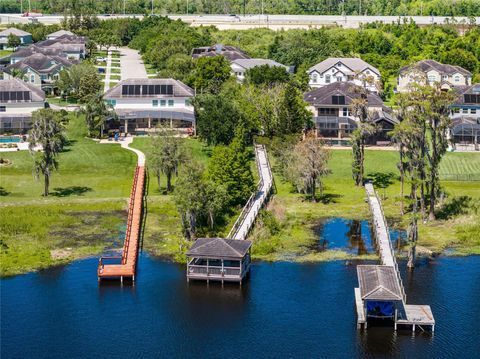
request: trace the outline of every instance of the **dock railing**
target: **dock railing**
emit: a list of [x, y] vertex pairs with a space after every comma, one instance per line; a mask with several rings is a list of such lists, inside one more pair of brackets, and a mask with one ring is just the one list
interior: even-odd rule
[[[265, 201], [265, 199], [269, 194], [272, 188], [273, 184], [273, 178], [271, 170], [270, 165], [264, 145], [260, 145], [254, 144], [255, 148], [256, 162], [257, 169], [260, 178], [258, 182], [256, 190], [249, 198], [227, 236], [227, 238], [234, 238], [237, 236], [239, 229], [243, 227], [246, 222], [247, 217], [251, 210], [254, 204], [257, 199], [263, 204], [254, 210], [253, 215], [249, 221], [250, 222], [245, 225], [250, 229], [258, 214]], [[272, 182], [270, 186], [266, 191], [262, 191], [264, 185], [264, 181], [258, 153], [259, 149], [263, 149], [265, 152], [267, 167], [270, 177], [271, 175]], [[248, 229], [247, 232], [243, 234], [241, 239], [245, 239], [245, 238], [248, 233]], [[260, 193], [260, 197], [256, 197], [259, 195]]]
[[[376, 198], [380, 208], [383, 222], [384, 222], [385, 227], [389, 246], [394, 265], [395, 270], [396, 274], [402, 294], [403, 301], [406, 302], [406, 295], [402, 280], [401, 278], [399, 269], [395, 254], [395, 252], [391, 242], [390, 231], [388, 224], [385, 217], [383, 207], [377, 193], [375, 189], [373, 188], [374, 194]], [[380, 247], [380, 251], [382, 251], [381, 245]], [[373, 187], [373, 183], [372, 186]]]

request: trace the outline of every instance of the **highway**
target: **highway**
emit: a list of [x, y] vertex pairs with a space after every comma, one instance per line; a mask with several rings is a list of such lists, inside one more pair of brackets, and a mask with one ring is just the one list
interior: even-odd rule
[[[324, 26], [333, 26], [337, 25], [347, 28], [357, 28], [362, 24], [376, 22], [389, 23], [409, 21], [411, 19], [417, 24], [422, 26], [434, 24], [442, 24], [456, 22], [460, 27], [470, 23], [470, 19], [465, 17], [419, 16], [408, 16], [404, 17], [394, 16], [345, 16], [323, 15], [248, 15], [244, 16], [234, 15], [167, 15], [172, 19], [179, 19], [194, 26], [207, 26], [212, 25], [222, 30], [233, 29], [246, 29], [262, 27], [267, 27], [274, 30], [301, 28], [316, 28]], [[0, 14], [0, 24], [27, 23], [33, 20], [20, 14]], [[64, 19], [63, 15], [47, 15], [45, 16], [36, 17], [40, 23], [47, 24], [58, 24]], [[99, 20], [130, 17], [143, 18], [143, 15], [98, 15]], [[480, 16], [475, 19], [475, 24], [480, 26]]]

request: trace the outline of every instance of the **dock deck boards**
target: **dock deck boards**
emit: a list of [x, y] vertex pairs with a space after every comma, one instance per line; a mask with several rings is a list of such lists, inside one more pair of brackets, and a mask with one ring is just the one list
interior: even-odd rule
[[361, 297], [360, 288], [356, 288], [354, 289], [355, 295], [355, 302], [357, 314], [357, 322], [358, 324], [362, 324], [366, 322], [365, 313], [363, 305], [363, 302]]
[[[117, 278], [130, 277], [134, 280], [138, 255], [139, 242], [143, 204], [145, 170], [145, 166], [137, 166], [135, 172], [129, 204], [127, 224], [127, 228], [126, 232], [122, 255], [121, 257], [100, 257], [97, 273], [99, 279], [104, 278]], [[104, 259], [121, 259], [120, 264], [103, 264]]]
[[405, 304], [404, 306], [407, 319], [398, 319], [397, 322], [399, 324], [405, 324], [434, 325], [435, 321], [432, 313], [430, 305], [409, 305]]

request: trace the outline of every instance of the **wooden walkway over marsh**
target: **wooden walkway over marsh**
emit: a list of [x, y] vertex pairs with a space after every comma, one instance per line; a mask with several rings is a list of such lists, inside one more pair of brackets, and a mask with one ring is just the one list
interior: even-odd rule
[[379, 199], [371, 183], [366, 183], [365, 188], [369, 205], [373, 218], [375, 236], [382, 266], [362, 265], [357, 266], [360, 288], [355, 288], [355, 301], [357, 316], [357, 326], [366, 328], [368, 317], [391, 317], [396, 331], [398, 325], [409, 325], [415, 332], [416, 325], [424, 331], [424, 327], [430, 327], [434, 332], [435, 321], [430, 306], [426, 305], [407, 305], [405, 291], [391, 241], [387, 222]]
[[145, 167], [145, 155], [139, 150], [129, 147], [133, 138], [129, 138], [121, 143], [122, 148], [130, 150], [136, 153], [138, 158], [137, 165], [135, 169], [132, 187], [129, 202], [127, 224], [124, 243], [121, 256], [104, 256], [100, 257], [97, 272], [99, 282], [103, 278], [119, 278], [122, 283], [124, 278], [131, 278], [133, 282], [135, 279], [142, 222], [142, 218], [144, 198], [144, 191], [146, 170]]
[[249, 232], [252, 228], [256, 218], [260, 210], [265, 203], [273, 188], [273, 177], [267, 155], [267, 152], [264, 145], [255, 145], [256, 164], [260, 179], [257, 187], [257, 191], [250, 197], [227, 237], [228, 238], [238, 240], [245, 240]]

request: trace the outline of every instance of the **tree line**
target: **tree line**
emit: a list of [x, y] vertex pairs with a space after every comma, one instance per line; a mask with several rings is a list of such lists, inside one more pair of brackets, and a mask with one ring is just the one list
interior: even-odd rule
[[[314, 1], [296, 0], [266, 0], [262, 2], [251, 0], [233, 0], [217, 1], [191, 0], [187, 2], [180, 0], [163, 1], [159, 0], [99, 0], [31, 0], [32, 9], [50, 13], [62, 13], [74, 10], [95, 13], [107, 13], [120, 14], [124, 12], [132, 14], [150, 14], [152, 10], [156, 14], [174, 13], [207, 14], [274, 14], [343, 15], [419, 15], [458, 16], [478, 16], [480, 12], [480, 4], [475, 0], [461, 0], [453, 2], [448, 2], [441, 0], [425, 0], [421, 2], [413, 0], [394, 0], [390, 1], [374, 0], [365, 1], [349, 0], [318, 0]], [[20, 12], [21, 4], [19, 0], [3, 0], [0, 6], [0, 12]], [[25, 3], [23, 10], [26, 11]]]

